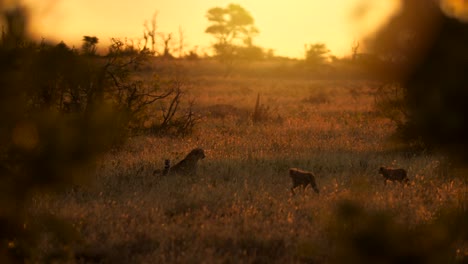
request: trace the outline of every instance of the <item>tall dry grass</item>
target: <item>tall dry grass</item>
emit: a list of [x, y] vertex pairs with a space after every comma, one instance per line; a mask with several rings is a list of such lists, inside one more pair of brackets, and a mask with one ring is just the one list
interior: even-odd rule
[[[467, 178], [457, 177], [443, 156], [431, 153], [405, 151], [389, 140], [394, 127], [391, 122], [379, 116], [374, 107], [374, 83], [361, 81], [322, 81], [301, 79], [223, 78], [201, 74], [194, 82], [190, 95], [197, 99], [197, 108], [204, 116], [193, 135], [185, 138], [168, 138], [142, 136], [131, 139], [126, 146], [102, 157], [97, 164], [93, 182], [55, 197], [37, 197], [34, 201], [33, 211], [38, 213], [46, 211], [71, 221], [81, 238], [71, 249], [79, 258], [78, 262], [99, 261], [107, 263], [255, 263], [340, 262], [342, 228], [353, 220], [339, 214], [344, 201], [350, 201], [366, 212], [385, 215], [391, 226], [412, 228], [433, 223], [440, 217], [440, 212], [447, 208], [466, 208]], [[207, 157], [201, 161], [198, 176], [189, 178], [180, 176], [163, 177], [153, 176], [154, 169], [163, 168], [165, 159], [180, 160], [194, 147], [203, 147]], [[308, 189], [291, 194], [288, 173], [290, 166], [313, 171], [320, 190], [320, 196]], [[390, 184], [384, 185], [383, 177], [377, 173], [380, 166], [395, 166], [407, 169], [410, 185]], [[250, 118], [258, 92], [263, 104], [270, 107], [270, 120], [255, 126]], [[219, 116], [211, 113], [217, 109], [210, 106], [219, 104], [230, 105], [239, 110]], [[454, 248], [453, 255], [467, 255], [467, 242], [462, 240]], [[365, 223], [370, 215], [364, 213], [360, 219]], [[44, 251], [54, 249], [44, 246]]]

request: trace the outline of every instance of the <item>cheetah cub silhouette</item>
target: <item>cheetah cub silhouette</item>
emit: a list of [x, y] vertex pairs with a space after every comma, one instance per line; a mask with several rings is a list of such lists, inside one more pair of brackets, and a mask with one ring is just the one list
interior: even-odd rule
[[305, 188], [309, 185], [311, 186], [314, 191], [318, 194], [319, 190], [316, 184], [315, 177], [312, 173], [307, 171], [301, 170], [297, 168], [290, 168], [289, 171], [289, 176], [291, 177], [293, 186], [292, 184], [291, 190], [292, 194], [295, 194], [294, 189], [299, 186], [303, 186], [303, 188]]
[[396, 181], [401, 183], [405, 183], [405, 184], [409, 182], [409, 179], [408, 179], [406, 170], [400, 168], [398, 169], [394, 169], [390, 168], [380, 167], [379, 172], [379, 174], [382, 174], [384, 178], [384, 182], [386, 185], [387, 181], [390, 181], [394, 182]]
[[185, 158], [175, 165], [171, 167], [170, 160], [165, 160], [165, 166], [163, 170], [155, 170], [153, 174], [156, 175], [185, 175], [189, 176], [198, 174], [197, 173], [198, 161], [205, 158], [205, 154], [203, 149], [199, 148], [194, 148]]

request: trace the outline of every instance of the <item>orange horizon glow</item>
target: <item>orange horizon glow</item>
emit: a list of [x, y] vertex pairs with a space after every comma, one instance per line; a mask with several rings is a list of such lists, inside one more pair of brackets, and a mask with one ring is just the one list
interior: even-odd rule
[[275, 55], [296, 58], [304, 58], [304, 44], [325, 43], [333, 55], [341, 57], [350, 53], [352, 44], [377, 30], [398, 8], [398, 1], [344, 0], [314, 1], [302, 0], [285, 1], [249, 0], [230, 1], [218, 0], [204, 0], [190, 1], [176, 0], [168, 1], [146, 0], [122, 0], [118, 1], [104, 0], [68, 0], [64, 1], [24, 0], [25, 4], [31, 9], [31, 28], [36, 37], [55, 42], [63, 41], [70, 46], [80, 47], [84, 35], [95, 36], [99, 38], [98, 48], [102, 51], [106, 51], [112, 37], [136, 41], [142, 40], [145, 21], [150, 21], [154, 13], [157, 12], [157, 32], [172, 33], [175, 40], [179, 35], [179, 27], [184, 31], [185, 52], [197, 47], [200, 54], [211, 53], [210, 45], [216, 40], [205, 32], [208, 22], [205, 16], [207, 10], [213, 7], [225, 7], [230, 3], [237, 3], [250, 12], [260, 33], [254, 40], [254, 44], [266, 49], [273, 49]]

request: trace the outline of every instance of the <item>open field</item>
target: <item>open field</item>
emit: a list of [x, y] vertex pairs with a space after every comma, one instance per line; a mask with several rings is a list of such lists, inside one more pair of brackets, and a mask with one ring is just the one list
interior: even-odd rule
[[[106, 263], [302, 263], [343, 262], [342, 256], [354, 256], [352, 247], [347, 244], [349, 236], [367, 226], [373, 231], [378, 243], [384, 241], [389, 253], [416, 256], [422, 261], [430, 260], [438, 264], [446, 249], [459, 258], [467, 254], [468, 244], [461, 239], [450, 245], [443, 244], [451, 239], [451, 233], [437, 224], [446, 210], [467, 208], [467, 177], [456, 177], [464, 171], [453, 170], [444, 157], [435, 154], [405, 150], [390, 140], [395, 125], [379, 115], [374, 106], [375, 82], [354, 80], [311, 80], [303, 78], [263, 78], [259, 76], [237, 76], [229, 78], [201, 74], [191, 76], [193, 84], [188, 92], [202, 117], [193, 134], [185, 138], [141, 136], [130, 139], [124, 147], [102, 156], [93, 175], [94, 182], [58, 197], [37, 197], [34, 202], [34, 212], [47, 211], [72, 222], [82, 240], [73, 248], [80, 254], [82, 262], [99, 261]], [[153, 175], [153, 170], [164, 167], [164, 159], [170, 159], [175, 163], [197, 146], [205, 149], [206, 158], [201, 160], [197, 177], [159, 177]], [[319, 196], [310, 189], [300, 190], [293, 196], [290, 191], [291, 181], [287, 172], [291, 166], [314, 172], [320, 192]], [[384, 184], [383, 177], [377, 173], [380, 166], [402, 167], [408, 170], [410, 185]], [[258, 93], [266, 113], [264, 122], [254, 123], [251, 119]], [[435, 232], [417, 233], [421, 229], [434, 227]], [[423, 234], [434, 234], [430, 239]]]

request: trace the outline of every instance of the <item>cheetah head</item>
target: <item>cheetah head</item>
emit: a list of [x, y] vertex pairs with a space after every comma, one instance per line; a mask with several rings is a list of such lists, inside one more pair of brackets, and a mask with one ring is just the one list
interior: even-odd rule
[[206, 157], [203, 149], [199, 148], [195, 148], [197, 149], [193, 149], [189, 154], [188, 157], [192, 157], [190, 158], [197, 160], [204, 159]]

